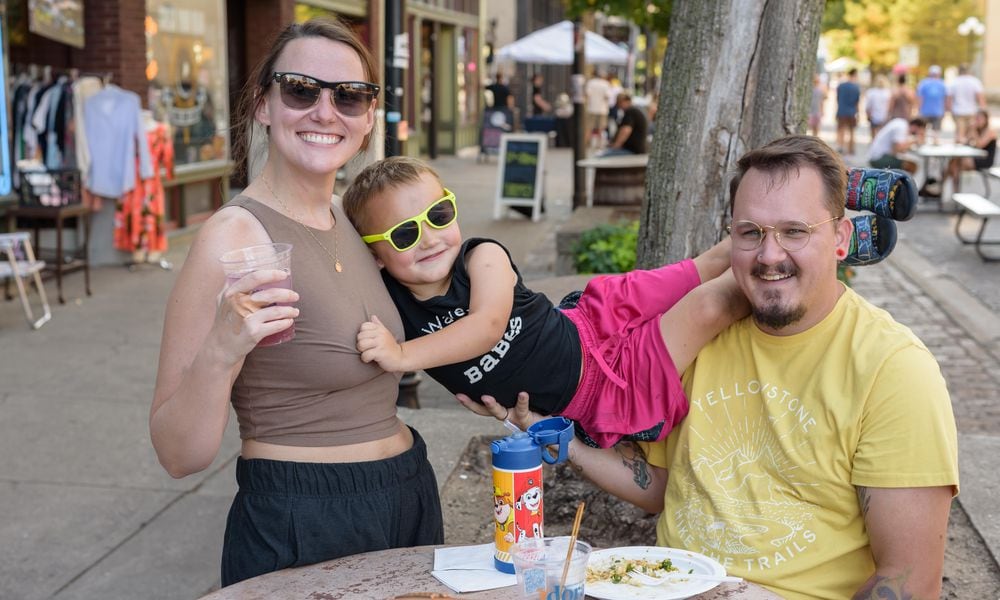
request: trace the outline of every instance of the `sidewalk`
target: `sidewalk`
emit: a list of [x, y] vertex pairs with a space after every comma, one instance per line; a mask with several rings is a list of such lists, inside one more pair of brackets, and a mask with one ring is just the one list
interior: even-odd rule
[[[0, 393], [0, 455], [7, 457], [0, 465], [0, 597], [16, 599], [196, 598], [217, 587], [219, 554], [226, 512], [235, 489], [233, 464], [239, 445], [233, 421], [216, 460], [206, 472], [173, 481], [158, 465], [148, 439], [147, 418], [153, 387], [165, 299], [177, 274], [149, 266], [132, 273], [123, 268], [97, 268], [92, 275], [93, 297], [83, 296], [82, 274], [65, 278], [66, 306], [53, 305], [53, 320], [35, 332], [26, 325], [17, 302], [0, 302], [0, 381], [5, 382]], [[1000, 493], [1000, 313], [1000, 265], [982, 265], [970, 249], [960, 247], [951, 232], [952, 214], [923, 213], [900, 227], [902, 238], [892, 258], [882, 266], [859, 269], [855, 288], [915, 330], [938, 357], [949, 383], [961, 434], [962, 505], [996, 557], [1000, 555], [1000, 525], [994, 500]], [[547, 290], [576, 285], [578, 280], [550, 279], [556, 226], [570, 214], [570, 152], [558, 149], [549, 154], [546, 218], [537, 224], [516, 214], [500, 221], [491, 220], [497, 161], [478, 165], [472, 157], [445, 157], [433, 163], [461, 203], [463, 234], [496, 237], [508, 245], [531, 286]], [[470, 415], [434, 383], [421, 384], [421, 410], [400, 410], [401, 418], [417, 427], [428, 441], [439, 484], [443, 484], [472, 435], [505, 433], [496, 422]], [[173, 236], [167, 258], [180, 267], [190, 236]]]

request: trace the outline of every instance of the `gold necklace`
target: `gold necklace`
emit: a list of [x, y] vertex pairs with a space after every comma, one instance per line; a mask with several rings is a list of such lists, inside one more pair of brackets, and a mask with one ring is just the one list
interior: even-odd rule
[[342, 265], [339, 260], [339, 240], [336, 228], [337, 224], [335, 216], [334, 219], [333, 228], [335, 249], [333, 254], [328, 249], [297, 216], [277, 195], [263, 175], [259, 178], [272, 196], [294, 221], [300, 224], [310, 236], [327, 254], [334, 261], [334, 267], [336, 272], [340, 273], [343, 269]]

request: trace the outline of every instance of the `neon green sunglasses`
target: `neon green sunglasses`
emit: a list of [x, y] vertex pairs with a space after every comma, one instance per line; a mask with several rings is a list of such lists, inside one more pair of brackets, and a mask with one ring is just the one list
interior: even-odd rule
[[457, 208], [455, 196], [451, 191], [445, 188], [445, 196], [430, 205], [420, 214], [397, 224], [382, 234], [363, 235], [362, 239], [365, 243], [370, 244], [380, 241], [388, 241], [396, 251], [403, 252], [412, 248], [420, 241], [422, 233], [421, 224], [425, 222], [430, 226], [436, 229], [444, 229], [457, 219]]

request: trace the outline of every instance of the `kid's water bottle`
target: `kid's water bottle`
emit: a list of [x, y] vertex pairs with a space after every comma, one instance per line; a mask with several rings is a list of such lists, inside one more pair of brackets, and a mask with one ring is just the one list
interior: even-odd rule
[[[555, 417], [542, 420], [529, 427], [526, 432], [519, 432], [505, 438], [492, 442], [495, 542], [494, 564], [498, 570], [512, 575], [515, 571], [510, 551], [512, 545], [525, 538], [543, 538], [543, 502], [542, 463], [556, 464], [565, 460], [568, 452], [568, 445], [574, 434], [572, 422], [562, 417]], [[552, 456], [544, 447], [558, 444], [558, 456]]]

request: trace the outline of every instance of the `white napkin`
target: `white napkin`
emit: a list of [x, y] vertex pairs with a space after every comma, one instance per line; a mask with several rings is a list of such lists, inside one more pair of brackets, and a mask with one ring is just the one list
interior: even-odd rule
[[431, 574], [442, 583], [457, 593], [472, 592], [516, 585], [516, 575], [499, 572], [494, 566], [493, 558], [494, 552], [494, 544], [489, 543], [481, 545], [436, 548], [434, 554], [434, 566]]

